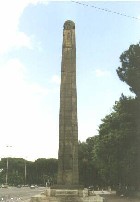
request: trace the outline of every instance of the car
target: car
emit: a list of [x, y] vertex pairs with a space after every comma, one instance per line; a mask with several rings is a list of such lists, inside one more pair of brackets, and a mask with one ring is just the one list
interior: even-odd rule
[[21, 188], [23, 186], [21, 185], [17, 185], [17, 188]]
[[8, 185], [7, 184], [3, 184], [2, 183], [1, 188], [8, 188]]
[[30, 186], [31, 189], [35, 189], [35, 186], [33, 185]]
[[29, 185], [27, 184], [25, 185], [23, 186], [25, 187], [29, 187]]
[[93, 191], [94, 190], [94, 186], [89, 186], [88, 189], [89, 191]]
[[38, 185], [35, 185], [35, 188], [38, 188]]

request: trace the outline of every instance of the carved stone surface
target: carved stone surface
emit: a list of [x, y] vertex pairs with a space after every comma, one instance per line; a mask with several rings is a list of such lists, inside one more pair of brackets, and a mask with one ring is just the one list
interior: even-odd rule
[[59, 125], [59, 142], [58, 165], [58, 173], [57, 184], [60, 185], [78, 185], [79, 183], [78, 164], [78, 135], [77, 112], [77, 103], [76, 80], [76, 54], [75, 31], [75, 23], [69, 20], [64, 23], [63, 36], [62, 56], [61, 71], [61, 79], [60, 98], [60, 102]]
[[75, 29], [75, 25], [73, 21], [69, 20], [67, 20], [64, 24], [64, 29], [67, 30]]

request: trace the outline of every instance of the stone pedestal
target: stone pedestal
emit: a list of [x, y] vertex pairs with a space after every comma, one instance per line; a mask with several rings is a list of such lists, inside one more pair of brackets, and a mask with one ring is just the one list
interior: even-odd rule
[[87, 189], [79, 190], [72, 190], [64, 189], [66, 190], [58, 189], [47, 189], [44, 194], [38, 195], [31, 197], [31, 198], [30, 202], [104, 202], [104, 198], [98, 195], [90, 196], [88, 195], [88, 191]]

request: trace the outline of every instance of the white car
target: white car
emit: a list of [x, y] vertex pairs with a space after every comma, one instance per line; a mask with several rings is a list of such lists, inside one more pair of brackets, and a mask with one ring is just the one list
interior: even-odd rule
[[35, 186], [33, 185], [30, 186], [31, 189], [35, 189]]

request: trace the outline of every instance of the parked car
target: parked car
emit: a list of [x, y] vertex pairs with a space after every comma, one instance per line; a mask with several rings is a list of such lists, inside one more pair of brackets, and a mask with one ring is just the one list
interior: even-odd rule
[[17, 188], [21, 188], [23, 186], [21, 185], [17, 185]]
[[29, 185], [27, 184], [25, 185], [23, 186], [25, 187], [29, 187]]
[[31, 189], [35, 189], [35, 186], [33, 185], [30, 186]]
[[89, 186], [88, 189], [89, 191], [93, 191], [94, 190], [94, 186]]
[[7, 184], [3, 184], [2, 183], [1, 188], [8, 188], [8, 185]]
[[38, 185], [35, 185], [35, 188], [38, 188]]

